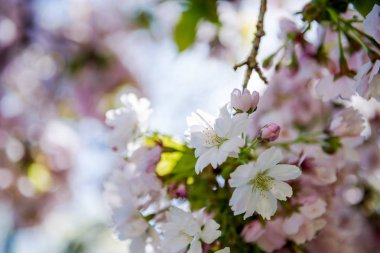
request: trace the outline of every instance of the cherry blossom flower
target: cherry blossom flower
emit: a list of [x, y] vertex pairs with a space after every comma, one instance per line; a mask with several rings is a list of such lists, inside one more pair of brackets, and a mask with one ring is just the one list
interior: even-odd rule
[[189, 248], [188, 253], [202, 253], [201, 241], [207, 244], [212, 244], [222, 233], [217, 229], [221, 226], [212, 219], [205, 220], [197, 218], [192, 214], [172, 206], [167, 214], [168, 222], [162, 225], [163, 235], [162, 247], [164, 252], [173, 253], [177, 253]]
[[215, 168], [226, 160], [230, 156], [236, 157], [240, 149], [244, 145], [244, 141], [241, 136], [246, 127], [248, 120], [248, 113], [240, 113], [234, 116], [231, 116], [227, 109], [227, 105], [220, 109], [219, 117], [216, 119], [204, 112], [198, 111], [188, 118], [189, 132], [190, 143], [195, 149], [195, 154], [198, 159], [195, 168], [197, 174], [201, 172], [207, 165], [211, 164], [213, 168]]
[[257, 105], [259, 101], [259, 93], [255, 91], [254, 90], [251, 94], [248, 89], [244, 89], [242, 93], [239, 89], [234, 89], [231, 94], [231, 106], [236, 110], [239, 112], [253, 112], [257, 107]]
[[112, 128], [109, 134], [109, 144], [111, 145], [112, 149], [122, 154], [125, 154], [129, 142], [134, 141], [142, 132], [146, 131], [147, 127], [147, 123], [150, 115], [151, 114], [150, 103], [147, 99], [143, 98], [138, 99], [136, 95], [131, 93], [132, 94], [125, 94], [121, 96], [120, 100], [122, 104], [122, 107], [115, 109], [107, 111], [106, 116], [106, 124]]
[[249, 164], [241, 165], [231, 174], [231, 179], [229, 180], [230, 186], [236, 188], [234, 191], [230, 201], [230, 205], [236, 216], [245, 212], [244, 219], [253, 215], [256, 210], [264, 219], [270, 219], [275, 213], [277, 209], [277, 199], [282, 200], [292, 196], [292, 189], [288, 184], [282, 181], [294, 179], [301, 175], [300, 169], [296, 165], [278, 164], [283, 158], [281, 150], [273, 147], [261, 153], [256, 162], [257, 163], [250, 162]]
[[380, 6], [377, 4], [375, 4], [373, 8], [369, 14], [368, 14], [363, 22], [363, 30], [370, 35], [379, 43], [380, 43], [380, 26], [379, 28], [380, 20]]

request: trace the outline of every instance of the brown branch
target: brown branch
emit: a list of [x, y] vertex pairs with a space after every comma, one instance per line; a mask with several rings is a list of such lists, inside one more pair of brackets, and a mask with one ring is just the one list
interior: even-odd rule
[[253, 71], [254, 70], [255, 70], [261, 79], [266, 83], [268, 83], [268, 82], [263, 73], [256, 59], [257, 57], [261, 39], [265, 34], [264, 29], [264, 17], [266, 12], [267, 6], [267, 0], [261, 0], [261, 4], [260, 9], [258, 20], [256, 28], [256, 33], [253, 42], [253, 46], [249, 56], [248, 56], [247, 60], [241, 63], [234, 66], [234, 70], [236, 70], [241, 67], [247, 64], [247, 68], [243, 85], [243, 89], [247, 87], [248, 83], [249, 80]]

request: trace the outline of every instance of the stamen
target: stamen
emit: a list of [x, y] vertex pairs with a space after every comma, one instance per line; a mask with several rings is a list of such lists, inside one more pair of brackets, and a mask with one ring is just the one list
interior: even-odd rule
[[265, 172], [259, 172], [254, 179], [253, 178], [250, 182], [257, 190], [264, 191], [268, 191], [271, 189], [273, 182], [273, 178], [267, 175], [267, 171], [263, 171]]

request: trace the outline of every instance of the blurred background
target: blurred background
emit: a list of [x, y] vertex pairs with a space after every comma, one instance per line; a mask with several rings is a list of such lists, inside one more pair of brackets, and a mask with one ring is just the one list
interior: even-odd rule
[[[228, 101], [231, 90], [241, 85], [244, 75], [243, 70], [233, 71], [233, 65], [245, 58], [250, 51], [258, 10], [259, 1], [218, 1], [217, 6], [202, 0], [191, 0], [197, 8], [186, 8], [183, 1], [137, 0], [5, 0], [0, 2], [0, 252], [11, 253], [32, 253], [126, 252], [125, 243], [117, 241], [112, 234], [109, 215], [102, 193], [104, 180], [115, 165], [115, 156], [106, 145], [106, 128], [103, 123], [105, 111], [118, 105], [118, 99], [123, 92], [134, 92], [151, 100], [154, 111], [150, 128], [182, 138], [186, 125], [186, 116], [198, 108], [214, 114], [220, 105]], [[279, 47], [279, 19], [289, 17], [297, 21], [296, 11], [300, 10], [306, 1], [269, 0], [269, 10], [265, 22], [266, 35], [263, 39], [259, 59], [263, 59]], [[254, 75], [248, 87], [261, 92], [266, 88], [260, 79]]]

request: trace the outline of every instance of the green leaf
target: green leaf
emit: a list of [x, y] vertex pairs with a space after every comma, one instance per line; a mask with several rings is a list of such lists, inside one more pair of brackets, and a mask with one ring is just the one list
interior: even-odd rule
[[191, 46], [194, 42], [196, 37], [196, 28], [198, 23], [200, 19], [200, 17], [192, 14], [191, 12], [184, 12], [181, 17], [175, 28], [174, 35], [174, 39], [180, 52], [185, 50]]
[[198, 25], [201, 20], [205, 20], [219, 25], [219, 21], [217, 13], [217, 7], [216, 0], [188, 0], [184, 2], [185, 10], [182, 14], [174, 30], [174, 39], [180, 52], [185, 50], [191, 46], [195, 42], [197, 30]]
[[354, 6], [356, 10], [360, 12], [364, 18], [369, 12], [370, 12], [375, 4], [379, 4], [380, 6], [380, 0], [352, 0], [351, 3], [353, 3]]

